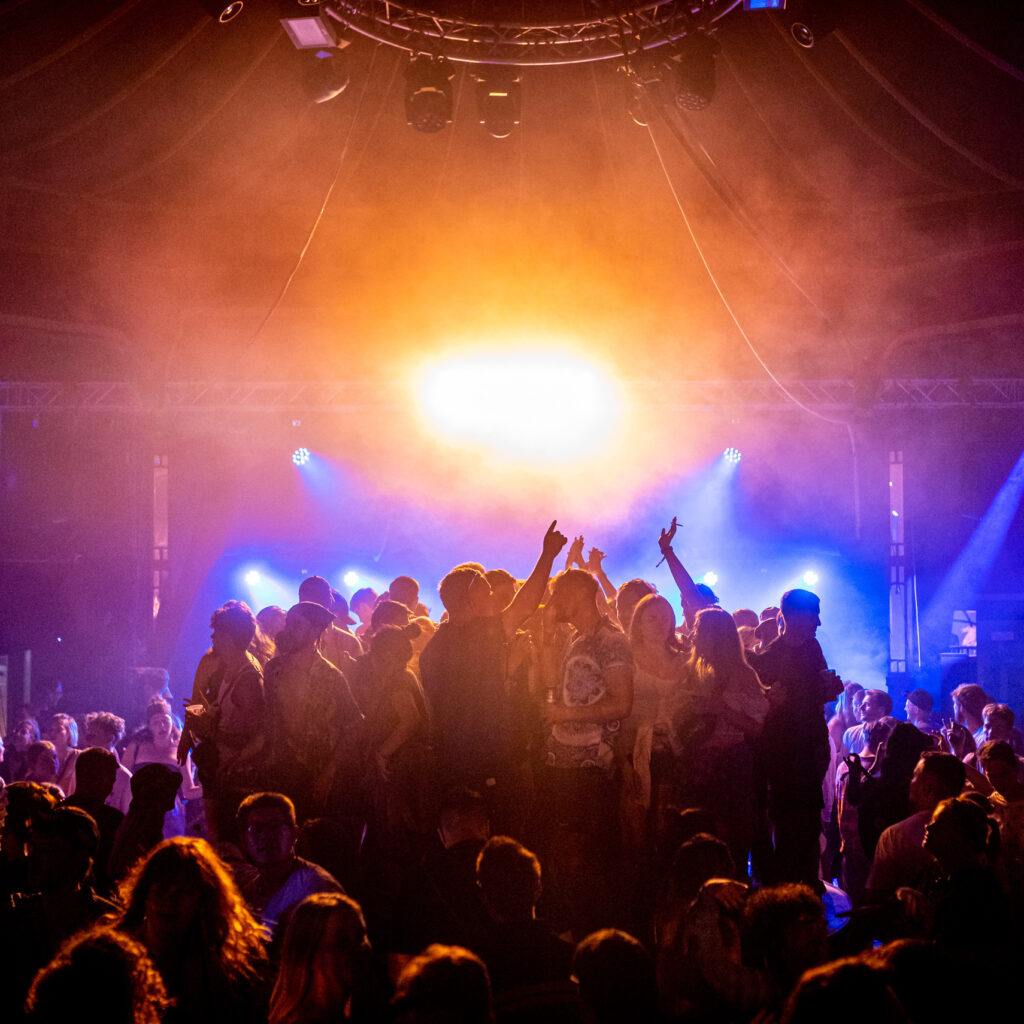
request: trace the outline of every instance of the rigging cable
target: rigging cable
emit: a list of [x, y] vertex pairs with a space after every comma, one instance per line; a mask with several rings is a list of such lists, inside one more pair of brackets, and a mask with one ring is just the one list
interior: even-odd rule
[[323, 198], [321, 205], [293, 267], [274, 301], [269, 308], [248, 342], [244, 351], [248, 352], [256, 342], [268, 322], [283, 300], [311, 245], [314, 236], [324, 216], [327, 206], [340, 177], [354, 131], [367, 91], [370, 75], [376, 60], [379, 46], [374, 48], [371, 61], [363, 80], [363, 87], [341, 148], [333, 176]]

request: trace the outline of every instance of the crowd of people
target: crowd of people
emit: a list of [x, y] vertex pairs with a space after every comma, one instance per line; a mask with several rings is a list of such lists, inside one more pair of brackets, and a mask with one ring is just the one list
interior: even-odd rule
[[967, 990], [944, 984], [966, 969], [1006, 971], [1020, 959], [1019, 924], [1024, 895], [1024, 745], [1011, 709], [971, 683], [952, 691], [952, 717], [936, 721], [930, 692], [913, 689], [897, 719], [892, 694], [840, 679], [818, 645], [820, 599], [805, 589], [782, 593], [778, 608], [723, 610], [710, 588], [695, 583], [674, 551], [675, 519], [656, 540], [678, 590], [679, 607], [641, 578], [615, 586], [603, 570], [604, 553], [549, 527], [528, 577], [470, 562], [454, 567], [439, 583], [443, 614], [433, 618], [413, 577], [397, 576], [383, 595], [364, 588], [348, 601], [320, 575], [303, 578], [293, 607], [253, 610], [234, 599], [215, 609], [189, 697], [175, 708], [165, 673], [150, 673], [136, 731], [108, 709], [75, 717], [52, 708], [42, 730], [27, 706], [16, 715], [1, 752], [0, 1011], [6, 1020], [55, 1021], [87, 1009], [112, 1022], [238, 1021], [301, 1024], [341, 1020], [426, 1022], [843, 1021], [874, 1014], [886, 1022], [923, 1021], [967, 1010]]

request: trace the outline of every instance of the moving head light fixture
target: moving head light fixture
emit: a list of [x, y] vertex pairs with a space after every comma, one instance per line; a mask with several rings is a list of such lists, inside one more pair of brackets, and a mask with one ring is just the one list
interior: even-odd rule
[[407, 123], [416, 130], [427, 133], [440, 132], [452, 119], [453, 100], [452, 81], [454, 73], [448, 61], [444, 57], [436, 58], [421, 54], [412, 58], [405, 72], [405, 107]]
[[681, 110], [700, 111], [706, 109], [711, 103], [715, 90], [715, 60], [721, 48], [717, 40], [704, 33], [687, 35], [678, 45], [677, 62], [674, 72], [674, 95], [676, 104]]
[[474, 73], [480, 122], [494, 139], [507, 138], [520, 122], [521, 110], [520, 71], [516, 68], [500, 65], [494, 65]]
[[[281, 20], [297, 48], [321, 49], [344, 46], [358, 35], [407, 52], [411, 56], [406, 70], [404, 103], [407, 122], [419, 132], [440, 132], [452, 119], [454, 73], [459, 64], [471, 65], [479, 121], [495, 139], [507, 137], [520, 122], [522, 67], [605, 62], [630, 68], [655, 64], [679, 107], [697, 111], [708, 107], [715, 89], [714, 59], [719, 45], [710, 35], [719, 20], [737, 9], [785, 8], [786, 0], [699, 0], [606, 0], [598, 4], [576, 0], [351, 0], [277, 0], [289, 10]], [[642, 91], [650, 75], [628, 74], [633, 116], [640, 124], [645, 119]], [[672, 70], [671, 84], [665, 74], [666, 66]], [[202, 0], [219, 5], [226, 0]], [[327, 78], [327, 66], [317, 72]]]

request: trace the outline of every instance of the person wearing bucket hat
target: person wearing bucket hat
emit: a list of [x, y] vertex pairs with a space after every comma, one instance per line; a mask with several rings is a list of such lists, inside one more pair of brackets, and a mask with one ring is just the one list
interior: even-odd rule
[[285, 627], [277, 638], [277, 655], [265, 669], [266, 725], [269, 772], [278, 788], [294, 801], [301, 819], [323, 815], [332, 792], [349, 793], [358, 775], [357, 749], [362, 717], [344, 674], [318, 651], [318, 642], [325, 629], [334, 621], [331, 611], [314, 601], [301, 601], [288, 610]]
[[350, 625], [354, 620], [348, 613], [348, 606], [344, 599], [337, 591], [332, 589], [327, 579], [320, 576], [309, 576], [302, 580], [298, 589], [299, 602], [312, 602], [328, 610], [332, 616], [330, 623], [323, 629], [318, 644], [318, 651], [326, 659], [344, 672], [355, 658], [363, 653], [360, 641], [354, 634], [339, 626], [345, 624]]

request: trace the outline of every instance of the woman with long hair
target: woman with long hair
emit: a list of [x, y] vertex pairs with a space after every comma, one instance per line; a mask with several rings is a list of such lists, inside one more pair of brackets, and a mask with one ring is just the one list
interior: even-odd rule
[[379, 1002], [371, 965], [372, 953], [361, 908], [354, 900], [338, 893], [319, 893], [306, 898], [291, 911], [286, 923], [280, 951], [280, 967], [270, 1000], [269, 1024], [317, 1024], [345, 1020], [373, 1019]]
[[54, 744], [58, 758], [58, 769], [55, 783], [68, 795], [73, 794], [75, 779], [75, 765], [80, 752], [78, 748], [79, 736], [77, 721], [73, 716], [63, 713], [56, 713], [47, 722], [44, 738]]
[[721, 608], [711, 607], [697, 612], [692, 637], [692, 648], [672, 714], [672, 737], [680, 796], [684, 807], [703, 807], [718, 817], [720, 837], [728, 844], [739, 874], [743, 875], [754, 827], [753, 749], [767, 715], [768, 703], [755, 671], [749, 666], [733, 617]]
[[138, 863], [120, 887], [122, 909], [113, 926], [141, 943], [159, 971], [169, 995], [176, 1000], [175, 1008], [168, 1016], [168, 1021], [219, 1022], [226, 1020], [255, 1021], [262, 1017], [261, 995], [267, 964], [263, 930], [251, 915], [225, 865], [204, 840], [178, 837], [163, 841]]
[[657, 594], [647, 594], [636, 604], [630, 623], [629, 639], [634, 661], [634, 695], [631, 716], [623, 723], [624, 733], [622, 747], [627, 753], [625, 797], [625, 812], [628, 820], [631, 809], [644, 818], [653, 806], [656, 818], [658, 813], [660, 784], [667, 761], [671, 756], [669, 701], [681, 680], [686, 661], [685, 654], [677, 639], [675, 614], [669, 601]]

